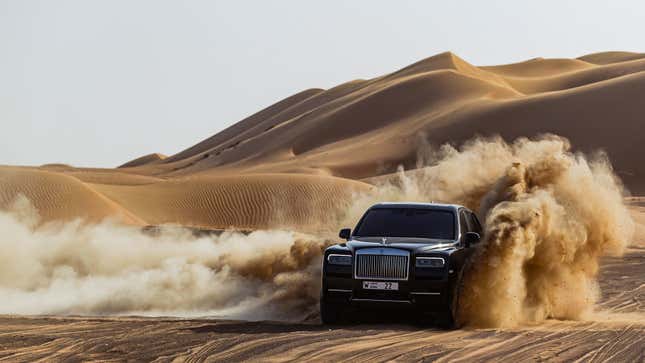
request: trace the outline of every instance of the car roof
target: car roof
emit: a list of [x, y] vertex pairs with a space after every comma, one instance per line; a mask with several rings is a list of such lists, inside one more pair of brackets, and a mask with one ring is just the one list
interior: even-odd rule
[[374, 205], [369, 209], [384, 208], [414, 208], [435, 209], [452, 210], [456, 211], [461, 208], [468, 209], [458, 204], [448, 204], [438, 203], [430, 202], [432, 203], [409, 202], [382, 202]]

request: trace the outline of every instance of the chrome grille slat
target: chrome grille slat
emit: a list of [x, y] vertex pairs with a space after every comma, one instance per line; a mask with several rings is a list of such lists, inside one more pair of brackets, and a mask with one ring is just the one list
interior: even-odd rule
[[374, 249], [370, 248], [357, 251], [355, 262], [355, 277], [361, 279], [408, 280], [409, 253], [403, 250], [388, 248], [378, 248]]

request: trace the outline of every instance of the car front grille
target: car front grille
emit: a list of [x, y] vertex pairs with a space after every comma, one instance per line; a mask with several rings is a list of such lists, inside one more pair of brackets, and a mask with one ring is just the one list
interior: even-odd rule
[[356, 256], [355, 273], [355, 277], [361, 279], [376, 279], [399, 280], [407, 280], [408, 276], [409, 252], [396, 249], [386, 249], [373, 249], [359, 250]]

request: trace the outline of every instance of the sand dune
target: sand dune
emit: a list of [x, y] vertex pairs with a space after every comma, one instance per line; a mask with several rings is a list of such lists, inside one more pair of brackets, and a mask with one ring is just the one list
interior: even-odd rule
[[253, 128], [258, 124], [291, 107], [299, 104], [323, 90], [318, 89], [312, 89], [300, 92], [265, 109], [241, 121], [219, 133], [179, 153], [170, 157], [165, 161], [169, 162], [189, 158], [222, 143], [231, 143], [235, 138]]
[[536, 58], [527, 61], [504, 65], [483, 67], [481, 68], [505, 77], [511, 77], [534, 78], [547, 77], [591, 68], [593, 65], [582, 60], [576, 59], [552, 59]]
[[139, 185], [93, 185], [94, 189], [121, 205], [150, 224], [161, 224], [172, 223], [195, 227], [220, 229], [233, 228], [243, 229], [300, 227], [301, 230], [319, 229], [329, 225], [335, 216], [334, 211], [340, 210], [350, 202], [352, 193], [367, 190], [369, 185], [359, 182], [338, 178], [307, 175], [263, 174], [249, 174], [240, 176], [199, 176], [183, 179], [169, 180], [153, 184]]
[[579, 59], [591, 63], [601, 65], [613, 63], [617, 63], [636, 59], [640, 59], [645, 58], [645, 54], [643, 53], [626, 52], [618, 51], [611, 51], [607, 52], [603, 52], [586, 55], [578, 58]]
[[[279, 193], [277, 189], [300, 184], [322, 186], [335, 196], [344, 187], [358, 185], [344, 179], [366, 179], [394, 172], [399, 165], [415, 169], [419, 145], [459, 144], [477, 135], [500, 135], [508, 140], [545, 133], [554, 133], [569, 138], [576, 149], [588, 152], [603, 149], [629, 189], [636, 194], [645, 192], [645, 165], [638, 156], [645, 151], [640, 134], [644, 107], [642, 96], [645, 92], [645, 54], [622, 52], [597, 53], [574, 59], [535, 59], [506, 65], [478, 67], [447, 51], [425, 59], [387, 75], [367, 80], [354, 80], [327, 90], [314, 88], [297, 93], [172, 156], [149, 154], [128, 162], [117, 169], [81, 169], [62, 164], [52, 164], [30, 169], [36, 175], [48, 175], [21, 185], [2, 178], [3, 205], [19, 191], [42, 200], [44, 219], [58, 218], [46, 201], [55, 197], [36, 194], [33, 190], [58, 190], [56, 186], [72, 184], [84, 191], [90, 208], [68, 208], [61, 218], [90, 215], [95, 218], [116, 213], [130, 215], [129, 220], [144, 223], [170, 222], [219, 228], [223, 226], [267, 226], [267, 216], [254, 219], [226, 214], [225, 209], [244, 208], [251, 214], [262, 215], [271, 194]], [[187, 211], [200, 200], [210, 200], [198, 211]], [[204, 208], [218, 208], [219, 217], [205, 212]], [[311, 195], [319, 191], [306, 187], [300, 195]], [[274, 174], [263, 185], [260, 174]], [[293, 211], [288, 219], [295, 222], [300, 212]], [[66, 199], [64, 192], [56, 192], [56, 198]], [[190, 197], [188, 189], [201, 190]], [[71, 205], [81, 205], [78, 195], [75, 200]]]
[[169, 158], [152, 170], [138, 169], [137, 173], [154, 173], [158, 175], [189, 175], [197, 172], [218, 173], [321, 173], [350, 178], [364, 178], [391, 172], [400, 164], [413, 168], [419, 142], [423, 137], [435, 145], [448, 142], [460, 143], [477, 134], [484, 135], [500, 134], [508, 139], [548, 132], [567, 136], [577, 149], [587, 151], [604, 148], [631, 190], [640, 193], [645, 170], [636, 155], [642, 151], [637, 130], [641, 123], [645, 62], [642, 54], [622, 53], [602, 53], [574, 59], [535, 59], [510, 65], [477, 67], [450, 53], [443, 53], [416, 63], [391, 74], [369, 80], [351, 82], [326, 91], [317, 89], [295, 95], [235, 125], [236, 134], [229, 129]]
[[24, 168], [13, 168], [1, 167], [0, 172], [0, 206], [9, 207], [21, 194], [33, 203], [44, 221], [68, 221], [76, 217], [95, 222], [113, 216], [127, 223], [140, 225], [177, 224], [199, 228], [214, 229], [236, 228], [240, 229], [301, 227], [301, 230], [319, 229], [329, 224], [330, 219], [336, 218], [334, 212], [340, 210], [350, 202], [352, 193], [369, 190], [370, 186], [361, 182], [325, 176], [272, 174], [249, 174], [237, 176], [198, 176], [187, 178], [167, 180], [150, 177], [105, 171], [74, 171], [62, 174]]
[[21, 195], [25, 197], [33, 204], [44, 221], [51, 221], [55, 220], [68, 221], [77, 218], [82, 218], [91, 222], [96, 222], [109, 217], [116, 218], [126, 223], [142, 224], [141, 220], [116, 203], [81, 182], [77, 179], [63, 174], [23, 168], [1, 167], [0, 172], [0, 205], [6, 207], [14, 204]]

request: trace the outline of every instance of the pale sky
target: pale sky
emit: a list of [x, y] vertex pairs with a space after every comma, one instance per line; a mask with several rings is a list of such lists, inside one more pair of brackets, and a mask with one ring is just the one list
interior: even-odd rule
[[268, 1], [54, 0], [0, 0], [0, 164], [37, 165], [48, 163], [112, 167], [152, 151], [170, 155], [192, 145], [255, 112], [301, 90], [314, 87], [327, 88], [355, 78], [369, 78], [396, 70], [423, 58], [448, 50], [477, 65], [509, 63], [536, 57], [573, 57], [606, 50], [645, 51], [645, 1], [431, 1], [319, 0]]

